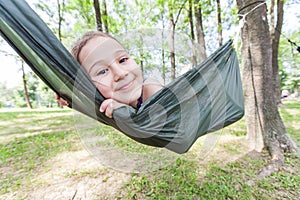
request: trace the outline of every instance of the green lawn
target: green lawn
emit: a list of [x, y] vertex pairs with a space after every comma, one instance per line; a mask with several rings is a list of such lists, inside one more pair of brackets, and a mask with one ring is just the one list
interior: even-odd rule
[[[134, 175], [125, 188], [127, 192], [125, 197], [128, 199], [218, 199], [234, 199], [238, 200], [247, 199], [290, 199], [292, 200], [299, 199], [300, 193], [300, 159], [292, 155], [286, 155], [286, 164], [283, 170], [253, 184], [245, 184], [249, 180], [254, 179], [256, 175], [262, 167], [268, 164], [268, 155], [265, 151], [262, 155], [258, 154], [251, 154], [243, 156], [234, 162], [230, 162], [225, 165], [219, 164], [217, 156], [214, 160], [207, 163], [204, 175], [199, 175], [202, 165], [196, 160], [190, 159], [189, 155], [184, 156], [177, 160], [176, 164], [150, 174], [138, 175]], [[295, 141], [300, 145], [300, 101], [285, 101], [285, 107], [280, 108], [280, 112], [289, 132]], [[245, 130], [242, 120], [222, 131], [238, 136], [244, 135]], [[225, 151], [232, 151], [237, 149], [238, 144], [234, 147], [227, 145], [223, 146]]]
[[[242, 153], [244, 148], [239, 142], [239, 138], [243, 138], [246, 132], [243, 118], [238, 122], [222, 130], [221, 135], [231, 135], [235, 141], [219, 142], [214, 149], [217, 153], [209, 155], [205, 158], [199, 159], [197, 152], [201, 145], [197, 143], [190, 152], [181, 156], [165, 167], [150, 173], [132, 174], [130, 179], [120, 188], [120, 192], [111, 199], [238, 199], [298, 199], [300, 195], [300, 160], [293, 155], [286, 155], [286, 163], [283, 169], [267, 178], [259, 181], [254, 184], [246, 184], [247, 181], [253, 179], [262, 167], [268, 163], [268, 156], [266, 152], [262, 154], [248, 154], [237, 157]], [[6, 110], [0, 111], [0, 194], [0, 200], [2, 195], [23, 190], [29, 191], [33, 188], [31, 181], [43, 168], [49, 167], [47, 161], [64, 152], [74, 152], [84, 148], [74, 125], [74, 118], [72, 110], [66, 109], [57, 109], [55, 110], [21, 110], [10, 112]], [[300, 101], [285, 101], [285, 106], [279, 109], [287, 129], [294, 140], [300, 145]], [[110, 139], [127, 148], [127, 138], [122, 140], [122, 136], [117, 136], [112, 128], [102, 126], [98, 127], [106, 132], [111, 132]], [[87, 173], [73, 173], [80, 174], [80, 178], [98, 173], [91, 171]], [[150, 151], [147, 149], [133, 148], [133, 150]], [[234, 163], [227, 161], [236, 156]], [[24, 199], [17, 195], [15, 199]]]
[[1, 111], [0, 114], [1, 121], [0, 136], [1, 140], [0, 147], [0, 174], [0, 195], [10, 191], [18, 190], [19, 186], [34, 176], [37, 169], [42, 166], [45, 161], [63, 151], [70, 151], [76, 149], [80, 141], [76, 133], [73, 129], [72, 116], [72, 112], [69, 110], [63, 110], [43, 110], [37, 111], [33, 110], [15, 111]]

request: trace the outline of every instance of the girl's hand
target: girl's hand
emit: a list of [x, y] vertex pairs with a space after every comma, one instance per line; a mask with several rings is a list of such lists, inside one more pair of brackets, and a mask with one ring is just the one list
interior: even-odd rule
[[105, 115], [110, 118], [112, 118], [112, 114], [114, 110], [121, 107], [126, 106], [126, 104], [120, 103], [112, 99], [107, 99], [103, 101], [100, 107], [100, 112], [105, 112]]
[[55, 94], [55, 98], [58, 103], [62, 106], [68, 106], [69, 104], [66, 100], [62, 98], [57, 94]]

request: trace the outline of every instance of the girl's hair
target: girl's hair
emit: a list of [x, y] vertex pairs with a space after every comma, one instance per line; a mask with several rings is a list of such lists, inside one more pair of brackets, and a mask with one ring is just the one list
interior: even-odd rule
[[90, 40], [96, 37], [108, 37], [113, 39], [117, 41], [118, 42], [115, 38], [108, 34], [98, 31], [91, 31], [87, 32], [73, 44], [73, 47], [71, 49], [71, 53], [76, 60], [81, 64], [81, 61], [79, 59], [79, 55], [82, 49], [87, 43]]

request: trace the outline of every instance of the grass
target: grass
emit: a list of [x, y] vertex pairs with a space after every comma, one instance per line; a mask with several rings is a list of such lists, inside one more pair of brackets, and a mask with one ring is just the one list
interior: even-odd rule
[[[200, 178], [197, 172], [199, 167], [195, 161], [184, 159], [180, 160], [177, 164], [151, 174], [143, 175], [134, 175], [130, 182], [125, 187], [127, 193], [121, 199], [219, 199], [234, 199], [238, 200], [245, 199], [297, 199], [300, 194], [299, 178], [300, 173], [295, 171], [292, 172], [283, 170], [267, 178], [260, 181], [254, 185], [246, 184], [247, 180], [254, 178], [259, 171], [267, 162], [265, 158], [257, 158], [245, 157], [242, 159], [221, 167], [211, 163], [208, 167], [208, 171], [204, 176]], [[287, 158], [295, 164], [293, 170], [300, 167], [300, 161], [291, 156]], [[292, 167], [291, 163], [287, 163], [287, 167]], [[266, 153], [264, 156], [267, 157]]]
[[299, 101], [291, 100], [289, 101], [284, 101], [284, 107], [281, 108], [280, 111], [282, 117], [284, 121], [287, 131], [294, 140], [299, 144], [300, 144], [300, 123], [299, 125], [300, 117], [300, 103]]
[[[253, 179], [262, 167], [269, 163], [269, 156], [266, 151], [261, 154], [250, 153], [239, 157], [233, 162], [224, 161], [226, 157], [230, 158], [240, 154], [243, 148], [236, 139], [236, 142], [223, 143], [217, 144], [216, 153], [207, 158], [201, 160], [192, 152], [180, 156], [167, 166], [150, 173], [132, 174], [130, 179], [112, 199], [222, 199], [235, 199], [239, 200], [258, 199], [297, 199], [300, 195], [300, 160], [293, 155], [286, 153], [286, 161], [283, 169], [267, 178], [258, 181], [254, 184], [247, 184], [247, 181]], [[63, 152], [70, 152], [82, 148], [78, 134], [74, 128], [74, 120], [71, 110], [59, 110], [0, 112], [1, 125], [0, 132], [0, 195], [15, 192], [23, 188], [31, 189], [31, 179], [48, 165], [47, 161]], [[279, 108], [287, 129], [293, 139], [300, 145], [300, 103], [296, 101], [286, 101], [284, 107]], [[107, 136], [111, 142], [123, 148], [135, 151], [148, 151], [148, 149], [141, 149], [133, 143], [123, 139], [116, 131], [109, 127], [99, 126], [100, 132], [112, 133]], [[223, 134], [229, 134], [236, 138], [242, 138], [246, 133], [243, 119], [238, 122], [222, 130]], [[105, 176], [106, 170], [100, 172], [84, 169], [86, 170], [66, 173], [65, 177], [94, 178]]]
[[[56, 119], [50, 120], [51, 116], [55, 118], [62, 115], [61, 119], [57, 119], [64, 125], [67, 121], [69, 125], [71, 124], [72, 116], [68, 110], [48, 110], [46, 111], [41, 111], [1, 112], [1, 124], [8, 124], [9, 128], [1, 128], [0, 133], [1, 137], [14, 135], [8, 140], [1, 140], [0, 147], [0, 195], [8, 192], [17, 190], [21, 185], [27, 182], [30, 178], [34, 176], [35, 172], [39, 170], [47, 160], [61, 152], [76, 149], [79, 145], [72, 145], [80, 142], [75, 130], [66, 130], [72, 128], [70, 126], [64, 130], [57, 131], [59, 125], [52, 122]], [[35, 132], [31, 128], [32, 126], [36, 127]], [[43, 128], [46, 123], [47, 128]]]
[[37, 134], [49, 131], [72, 129], [74, 124], [73, 119], [72, 110], [55, 109], [51, 110], [47, 109], [48, 110], [12, 110], [14, 111], [5, 110], [0, 112], [0, 139], [2, 143], [9, 140], [20, 136]]
[[[244, 200], [253, 199], [298, 199], [300, 195], [300, 159], [292, 155], [286, 155], [286, 163], [283, 169], [267, 178], [259, 181], [255, 185], [247, 184], [247, 181], [253, 179], [263, 167], [269, 163], [269, 156], [266, 151], [261, 154], [256, 155], [250, 154], [242, 157], [234, 162], [230, 162], [224, 165], [220, 165], [218, 161], [211, 161], [204, 166], [200, 164], [196, 160], [190, 159], [188, 155], [182, 157], [173, 165], [150, 174], [135, 174], [124, 188], [126, 192], [121, 199], [219, 199], [217, 200], [228, 199]], [[281, 115], [292, 138], [300, 145], [300, 123], [300, 105], [299, 101], [288, 101], [280, 110]], [[243, 119], [233, 125], [226, 128], [222, 131], [237, 136], [242, 136], [246, 134]], [[238, 144], [236, 146], [228, 145], [224, 145], [224, 150], [229, 152], [236, 151]], [[205, 170], [204, 176], [199, 175], [203, 166]]]

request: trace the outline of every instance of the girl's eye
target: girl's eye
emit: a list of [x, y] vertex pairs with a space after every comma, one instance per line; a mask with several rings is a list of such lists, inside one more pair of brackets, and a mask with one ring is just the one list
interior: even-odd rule
[[124, 57], [120, 59], [119, 63], [123, 63], [127, 61], [129, 58], [125, 57]]
[[104, 69], [100, 70], [97, 74], [97, 75], [101, 75], [105, 74], [108, 70], [109, 69]]

